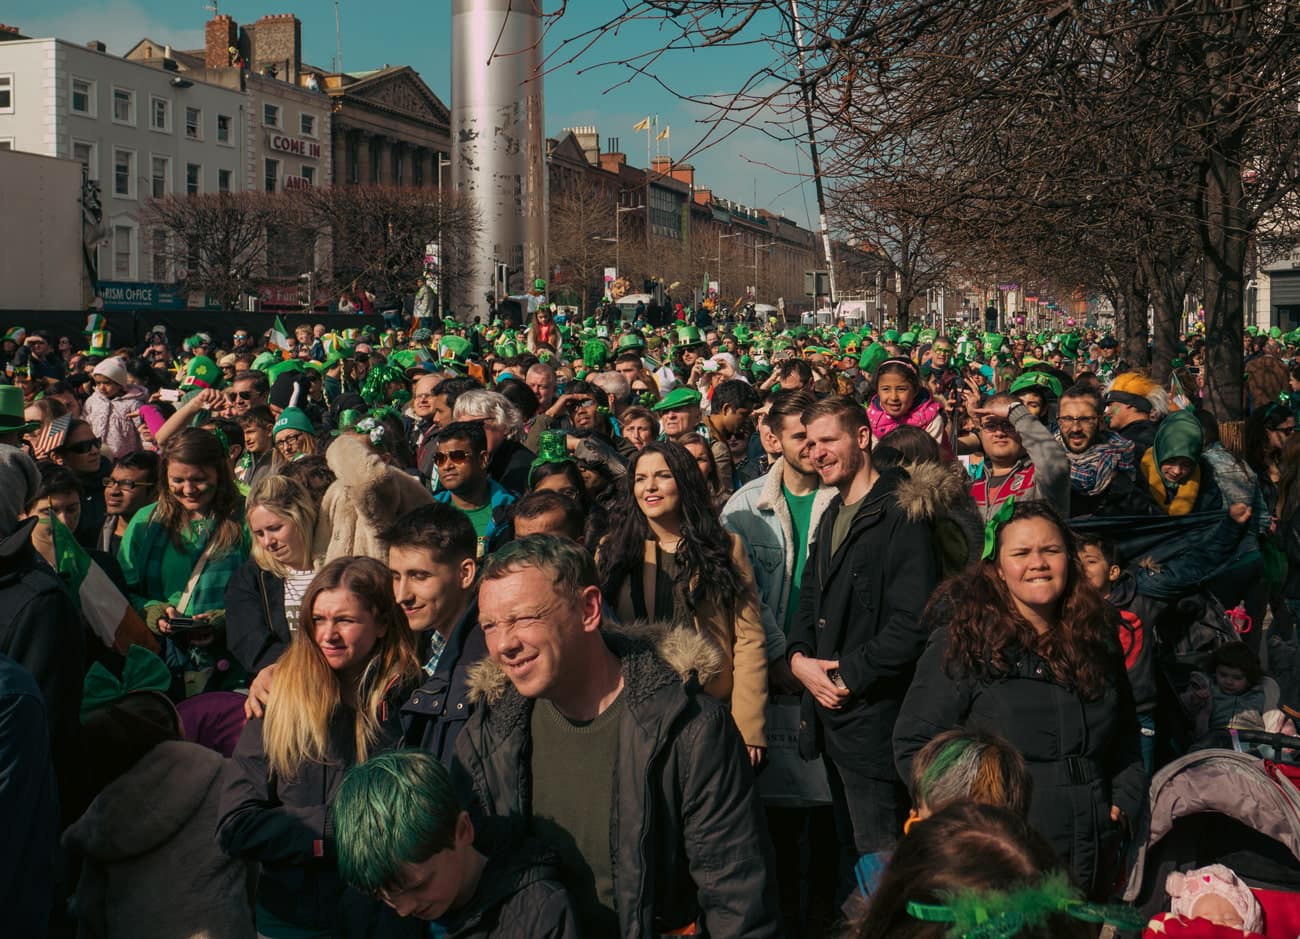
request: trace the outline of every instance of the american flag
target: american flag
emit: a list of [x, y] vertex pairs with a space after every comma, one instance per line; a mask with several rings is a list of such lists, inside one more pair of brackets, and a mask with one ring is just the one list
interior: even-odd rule
[[71, 414], [65, 414], [52, 421], [38, 432], [32, 442], [33, 449], [36, 457], [40, 459], [46, 457], [61, 444], [66, 435], [72, 419]]

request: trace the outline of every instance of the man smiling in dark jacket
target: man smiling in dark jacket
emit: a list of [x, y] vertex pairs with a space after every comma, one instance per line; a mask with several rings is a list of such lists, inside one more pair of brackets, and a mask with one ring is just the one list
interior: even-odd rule
[[928, 639], [918, 619], [938, 580], [938, 561], [929, 525], [908, 521], [897, 500], [896, 488], [907, 475], [897, 468], [876, 472], [868, 451], [870, 433], [863, 407], [847, 398], [831, 397], [813, 404], [803, 413], [812, 462], [823, 484], [836, 487], [840, 493], [823, 514], [812, 542], [800, 594], [800, 606], [788, 637], [787, 656], [794, 674], [805, 687], [799, 749], [806, 760], [823, 751], [841, 840], [841, 895], [847, 895], [851, 868], [858, 857], [882, 851], [896, 839], [905, 805], [904, 794], [892, 760], [892, 731], [916, 664]]
[[697, 668], [717, 651], [692, 632], [674, 633], [672, 665], [648, 642], [602, 632], [602, 596], [591, 557], [574, 542], [538, 534], [511, 543], [486, 559], [479, 597], [480, 620], [491, 661], [477, 676], [481, 700], [457, 741], [457, 779], [472, 816], [521, 817], [536, 836], [559, 854], [562, 879], [576, 901], [585, 937], [641, 939], [690, 930], [718, 937], [775, 937], [781, 935], [759, 802], [745, 748], [725, 706], [701, 693]]

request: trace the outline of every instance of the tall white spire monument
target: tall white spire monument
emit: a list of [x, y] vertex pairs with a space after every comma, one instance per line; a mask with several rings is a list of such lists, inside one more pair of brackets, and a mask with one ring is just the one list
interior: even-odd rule
[[[452, 0], [451, 171], [453, 189], [474, 202], [481, 216], [481, 231], [470, 257], [474, 270], [457, 295], [449, 298], [459, 319], [485, 313], [486, 294], [521, 294], [532, 288], [535, 279], [546, 279], [546, 198], [547, 194], [542, 69], [542, 0]], [[509, 275], [504, 286], [495, 282], [502, 264]]]

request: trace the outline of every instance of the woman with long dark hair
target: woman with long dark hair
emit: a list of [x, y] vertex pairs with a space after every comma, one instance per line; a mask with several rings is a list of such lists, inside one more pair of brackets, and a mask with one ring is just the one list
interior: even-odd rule
[[245, 726], [225, 774], [217, 833], [220, 846], [228, 855], [260, 863], [255, 915], [258, 934], [273, 939], [301, 939], [333, 936], [344, 886], [336, 871], [327, 805], [347, 770], [400, 741], [399, 708], [421, 673], [406, 617], [394, 599], [391, 573], [384, 564], [369, 558], [347, 557], [330, 562], [316, 576], [304, 597], [297, 630], [276, 667], [275, 683], [263, 718], [252, 718]]
[[764, 714], [767, 698], [767, 657], [752, 569], [742, 542], [723, 528], [711, 504], [709, 491], [694, 459], [680, 444], [655, 440], [635, 455], [610, 528], [596, 553], [602, 588], [624, 622], [639, 620], [669, 621], [674, 628], [693, 629], [712, 640], [723, 656], [721, 672], [703, 685], [705, 692], [730, 704], [733, 716], [755, 762], [761, 758], [765, 743]]
[[[134, 604], [152, 630], [168, 638], [177, 656], [167, 656], [170, 666], [186, 673], [187, 693], [233, 686], [244, 679], [243, 671], [230, 663], [225, 644], [225, 595], [227, 583], [249, 556], [250, 544], [243, 518], [243, 503], [221, 441], [213, 434], [199, 428], [187, 428], [166, 439], [160, 463], [158, 501], [137, 511], [123, 536], [118, 558]], [[223, 660], [227, 668], [215, 668]]]
[[929, 740], [957, 724], [999, 734], [1021, 752], [1035, 784], [1028, 819], [1050, 842], [1079, 884], [1094, 894], [1106, 892], [1108, 867], [1119, 844], [1122, 826], [1140, 810], [1145, 785], [1136, 712], [1112, 612], [1082, 574], [1069, 530], [1050, 506], [1040, 502], [1008, 503], [989, 524], [983, 559], [969, 572], [950, 581], [932, 601], [925, 616], [934, 628], [894, 730], [895, 755], [903, 778], [909, 778], [911, 760]]

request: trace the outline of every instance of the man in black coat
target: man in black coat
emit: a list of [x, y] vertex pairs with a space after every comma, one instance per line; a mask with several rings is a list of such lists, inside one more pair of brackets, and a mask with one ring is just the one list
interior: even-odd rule
[[800, 594], [800, 606], [788, 638], [787, 657], [794, 675], [804, 686], [800, 747], [805, 760], [824, 755], [841, 841], [841, 893], [846, 895], [853, 863], [861, 856], [882, 851], [896, 839], [907, 802], [891, 755], [893, 727], [927, 637], [919, 616], [940, 576], [932, 532], [926, 523], [909, 521], [897, 502], [896, 487], [907, 475], [897, 468], [877, 472], [868, 452], [870, 434], [864, 409], [848, 398], [832, 396], [811, 406], [803, 413], [812, 462], [823, 484], [836, 487], [840, 492], [823, 515], [812, 542]]
[[465, 514], [449, 503], [432, 503], [402, 517], [382, 536], [388, 550], [387, 562], [393, 573], [394, 594], [416, 636], [425, 679], [400, 709], [405, 744], [422, 748], [450, 768], [457, 736], [472, 712], [468, 676], [470, 669], [487, 655], [484, 640], [478, 621], [475, 584], [477, 540], [474, 528]]

